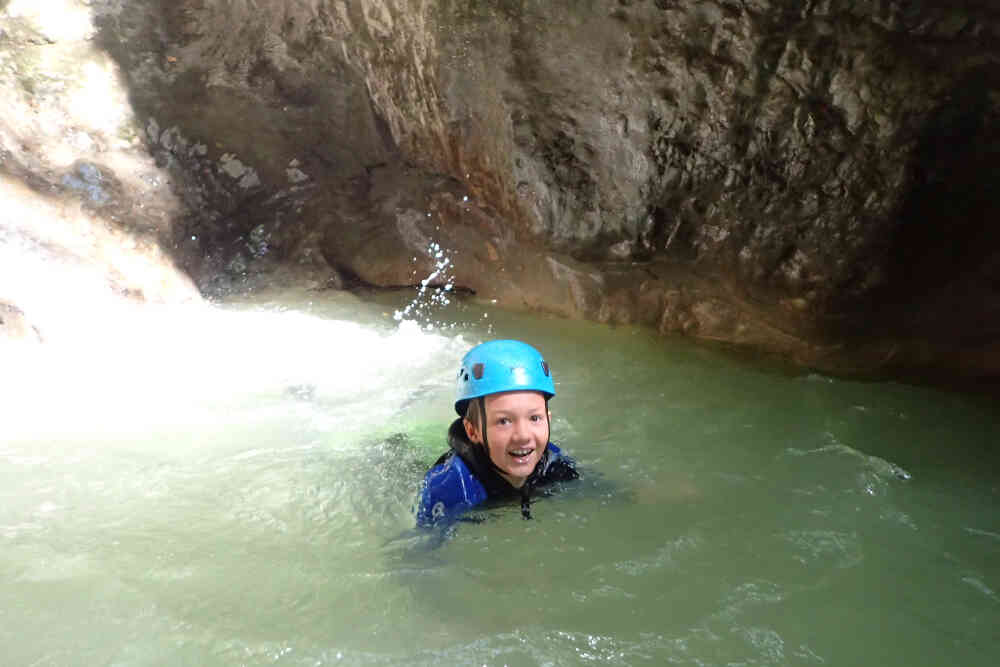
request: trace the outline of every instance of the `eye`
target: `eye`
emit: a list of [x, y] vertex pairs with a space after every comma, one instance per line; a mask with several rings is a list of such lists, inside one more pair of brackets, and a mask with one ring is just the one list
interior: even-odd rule
[[505, 417], [499, 417], [497, 420], [497, 424], [502, 425], [506, 425], [510, 423], [511, 423], [511, 421], [509, 417], [503, 416]]
[[534, 422], [539, 422], [543, 421], [543, 419], [541, 415], [535, 414], [537, 415], [533, 415], [529, 418]]

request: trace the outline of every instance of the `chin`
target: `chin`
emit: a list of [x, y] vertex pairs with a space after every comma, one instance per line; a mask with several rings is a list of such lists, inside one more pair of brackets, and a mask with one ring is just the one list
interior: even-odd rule
[[534, 455], [524, 464], [517, 464], [506, 466], [504, 469], [507, 474], [513, 477], [526, 478], [530, 475], [540, 460], [540, 456]]

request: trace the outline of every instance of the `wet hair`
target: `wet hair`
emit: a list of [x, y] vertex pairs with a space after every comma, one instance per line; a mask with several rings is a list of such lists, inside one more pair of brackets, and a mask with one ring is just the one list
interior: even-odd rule
[[484, 397], [478, 397], [480, 398], [471, 399], [466, 402], [465, 413], [464, 419], [469, 421], [475, 426], [477, 430], [481, 430], [483, 426], [481, 423], [482, 419], [482, 415], [480, 411], [480, 401], [484, 401]]

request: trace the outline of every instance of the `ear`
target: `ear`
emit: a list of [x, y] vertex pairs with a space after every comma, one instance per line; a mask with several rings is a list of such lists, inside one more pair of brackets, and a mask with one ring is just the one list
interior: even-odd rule
[[469, 419], [463, 419], [463, 425], [469, 440], [474, 443], [482, 444], [482, 440], [481, 435], [475, 425]]

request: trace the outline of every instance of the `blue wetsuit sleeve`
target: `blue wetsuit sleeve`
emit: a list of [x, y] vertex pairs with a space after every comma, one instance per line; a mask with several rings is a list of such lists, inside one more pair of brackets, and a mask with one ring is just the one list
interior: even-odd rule
[[456, 456], [451, 456], [443, 464], [432, 467], [426, 475], [421, 491], [416, 520], [418, 526], [431, 526], [454, 521], [463, 513], [486, 500], [487, 495], [483, 486], [468, 470], [464, 463]]

